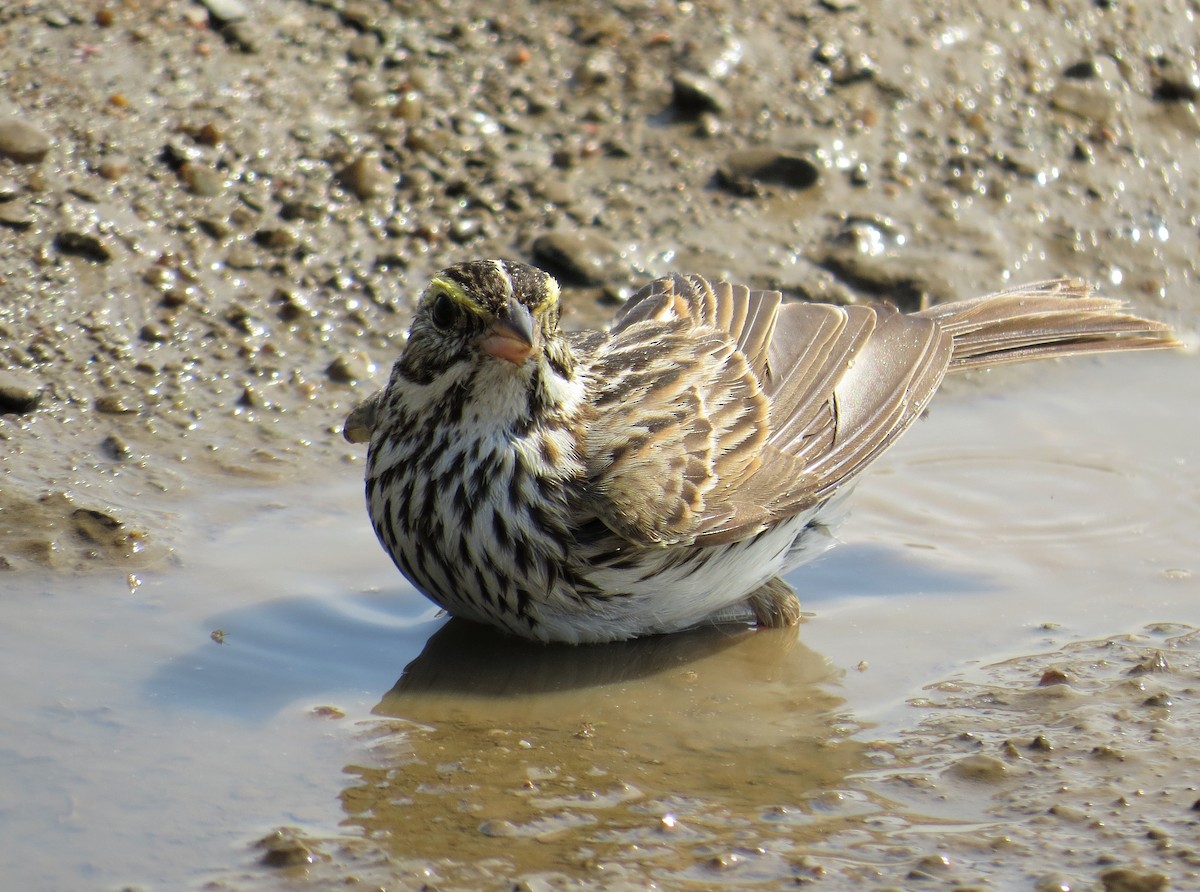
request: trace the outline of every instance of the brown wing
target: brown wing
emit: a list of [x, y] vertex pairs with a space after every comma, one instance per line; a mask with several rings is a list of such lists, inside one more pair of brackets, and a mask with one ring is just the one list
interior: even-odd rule
[[609, 341], [598, 349], [590, 371], [596, 394], [584, 446], [597, 512], [608, 527], [640, 544], [719, 543], [749, 536], [823, 498], [859, 472], [918, 416], [944, 374], [950, 355], [950, 337], [939, 334], [935, 322], [868, 308], [782, 302], [779, 292], [755, 292], [723, 282], [713, 286], [699, 276], [672, 276], [653, 283], [633, 298], [618, 316]]

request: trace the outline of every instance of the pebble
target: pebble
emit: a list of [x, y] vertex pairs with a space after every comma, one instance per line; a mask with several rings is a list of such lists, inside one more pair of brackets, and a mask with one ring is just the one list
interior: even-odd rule
[[14, 179], [7, 177], [0, 177], [0, 203], [11, 201], [19, 196], [23, 190], [21, 185]]
[[263, 865], [274, 868], [285, 868], [310, 865], [317, 861], [317, 855], [311, 847], [298, 837], [298, 832], [290, 828], [280, 828], [257, 842], [255, 846], [263, 851], [260, 860]]
[[518, 835], [520, 831], [518, 827], [510, 821], [502, 819], [485, 821], [479, 828], [479, 832], [486, 836], [496, 838], [513, 837]]
[[1178, 71], [1161, 73], [1154, 88], [1154, 98], [1159, 101], [1166, 102], [1195, 102], [1200, 96], [1200, 73], [1193, 71], [1184, 72]]
[[718, 180], [722, 186], [740, 194], [758, 194], [760, 184], [772, 184], [798, 189], [808, 188], [816, 184], [820, 176], [820, 169], [812, 160], [794, 151], [766, 146], [737, 149], [728, 155], [718, 170]]
[[33, 225], [34, 218], [25, 202], [6, 201], [0, 204], [0, 224], [16, 229], [26, 229]]
[[575, 193], [571, 186], [565, 181], [557, 178], [551, 178], [532, 184], [532, 189], [545, 200], [560, 206], [566, 206], [572, 204], [576, 199]]
[[96, 399], [94, 403], [94, 408], [99, 412], [103, 414], [120, 415], [136, 414], [138, 410], [136, 406], [133, 406], [119, 396], [114, 394], [107, 394]]
[[728, 109], [730, 102], [728, 94], [714, 79], [692, 72], [683, 71], [676, 73], [672, 79], [672, 102], [677, 109], [685, 114], [696, 115], [707, 112], [712, 113], [722, 113]]
[[42, 395], [42, 386], [40, 381], [30, 373], [19, 369], [0, 369], [0, 414], [27, 414], [37, 408]]
[[951, 767], [950, 771], [959, 777], [970, 780], [995, 783], [1006, 777], [1009, 769], [1005, 763], [993, 757], [979, 754], [966, 756]]
[[214, 197], [221, 194], [225, 188], [225, 178], [213, 168], [206, 165], [190, 162], [182, 165], [180, 169], [180, 175], [191, 193], [203, 197]]
[[231, 247], [226, 256], [225, 263], [228, 268], [242, 270], [254, 269], [260, 266], [261, 262], [256, 252], [241, 242]]
[[110, 434], [104, 438], [101, 444], [101, 449], [107, 456], [116, 461], [126, 461], [132, 458], [133, 454], [131, 449], [127, 443], [121, 438], [115, 434]]
[[201, 0], [201, 2], [209, 12], [212, 18], [221, 23], [227, 24], [245, 19], [248, 15], [248, 9], [243, 0]]
[[1120, 98], [1109, 81], [1090, 80], [1064, 80], [1055, 86], [1051, 94], [1051, 105], [1058, 110], [1070, 113], [1091, 122], [1102, 124], [1110, 123], [1118, 116], [1121, 106]]
[[833, 238], [831, 244], [817, 260], [827, 269], [859, 288], [885, 295], [891, 300], [907, 308], [918, 308], [921, 301], [920, 293], [930, 282], [914, 268], [912, 260], [900, 249], [902, 244], [896, 226], [885, 218], [851, 218]]
[[60, 9], [52, 7], [45, 12], [43, 16], [43, 21], [52, 28], [65, 28], [77, 23], [79, 21]]
[[539, 236], [534, 241], [532, 249], [535, 258], [573, 285], [598, 285], [625, 277], [626, 269], [619, 247], [606, 237], [595, 233], [567, 231], [552, 231]]
[[219, 30], [223, 38], [231, 47], [245, 54], [255, 54], [259, 52], [261, 39], [256, 29], [247, 21], [232, 22]]
[[46, 157], [53, 145], [51, 138], [44, 132], [19, 118], [7, 117], [0, 119], [0, 156], [21, 163], [38, 163]]
[[1071, 892], [1072, 888], [1071, 882], [1067, 878], [1060, 874], [1047, 874], [1038, 878], [1033, 887], [1034, 892]]
[[119, 520], [111, 516], [98, 511], [87, 509], [77, 509], [73, 512], [72, 517], [76, 530], [86, 538], [93, 542], [102, 543], [109, 541], [115, 530], [119, 529], [121, 525]]
[[57, 235], [54, 242], [56, 248], [60, 253], [80, 257], [98, 263], [109, 262], [112, 258], [112, 254], [109, 248], [97, 237], [90, 234], [71, 231], [64, 231]]
[[120, 156], [110, 156], [101, 160], [96, 166], [96, 172], [102, 177], [108, 180], [113, 181], [119, 179], [130, 171], [130, 165], [128, 160]]
[[377, 59], [380, 51], [380, 44], [379, 39], [374, 33], [363, 33], [354, 38], [347, 47], [347, 56], [352, 61], [371, 63]]
[[1100, 875], [1100, 880], [1103, 886], [1104, 892], [1158, 892], [1169, 888], [1169, 880], [1165, 875], [1157, 873], [1145, 873], [1124, 867], [1107, 870]]
[[196, 225], [212, 238], [219, 241], [228, 237], [233, 233], [234, 229], [227, 218], [219, 216], [205, 216], [196, 218]]
[[326, 374], [331, 380], [341, 383], [354, 383], [360, 381], [367, 380], [375, 370], [375, 366], [366, 352], [362, 350], [340, 354], [334, 358], [326, 368]]
[[373, 152], [363, 152], [338, 172], [338, 179], [348, 190], [361, 200], [367, 200], [383, 193], [392, 187], [392, 178], [379, 159]]

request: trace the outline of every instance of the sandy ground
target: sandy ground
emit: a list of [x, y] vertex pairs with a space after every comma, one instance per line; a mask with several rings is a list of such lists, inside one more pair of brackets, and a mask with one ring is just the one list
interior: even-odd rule
[[[923, 3], [537, 2], [377, 2], [373, 0], [15, 0], [0, 7], [0, 576], [169, 567], [184, 534], [210, 522], [194, 508], [201, 493], [359, 475], [358, 454], [338, 436], [344, 412], [381, 382], [401, 342], [414, 296], [433, 271], [466, 257], [505, 256], [540, 263], [561, 275], [575, 325], [592, 324], [649, 277], [676, 269], [780, 288], [790, 296], [845, 301], [886, 298], [910, 308], [1051, 276], [1076, 275], [1187, 331], [1199, 320], [1200, 27], [1194, 2]], [[1158, 868], [1143, 870], [1118, 851], [1103, 889], [1157, 889]], [[946, 719], [904, 741], [906, 766], [950, 744], [954, 722]], [[1194, 633], [1179, 628], [1169, 639], [1194, 686]], [[1087, 683], [1120, 698], [1150, 697], [1099, 671]], [[1013, 709], [1013, 739], [1034, 741], [1044, 720]], [[1077, 828], [1104, 821], [1105, 799], [1057, 823]], [[989, 695], [983, 680], [947, 701], [973, 711]], [[766, 871], [773, 882], [810, 875], [796, 865]], [[965, 767], [990, 782], [991, 762]], [[1027, 770], [1044, 770], [1035, 746]], [[1094, 668], [1085, 650], [1067, 656]]]

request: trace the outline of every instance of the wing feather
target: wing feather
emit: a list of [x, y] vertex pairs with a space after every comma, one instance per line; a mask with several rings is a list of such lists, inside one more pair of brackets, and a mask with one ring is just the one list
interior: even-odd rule
[[780, 520], [828, 498], [850, 483], [920, 416], [947, 371], [1047, 356], [1175, 344], [1166, 326], [1124, 313], [1118, 302], [1092, 296], [1086, 285], [1072, 280], [1052, 280], [906, 315], [888, 307], [783, 303], [780, 293], [674, 274], [651, 283], [622, 308], [608, 337], [591, 353], [592, 410], [583, 444], [593, 511], [602, 523], [629, 541], [643, 545], [715, 544], [750, 537]]

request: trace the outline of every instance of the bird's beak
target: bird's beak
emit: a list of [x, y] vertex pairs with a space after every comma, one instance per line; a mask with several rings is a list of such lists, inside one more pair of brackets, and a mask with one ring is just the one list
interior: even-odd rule
[[534, 353], [536, 346], [536, 327], [535, 322], [528, 308], [514, 300], [510, 300], [501, 313], [486, 330], [479, 341], [480, 348], [483, 352], [516, 365], [521, 365]]

